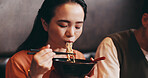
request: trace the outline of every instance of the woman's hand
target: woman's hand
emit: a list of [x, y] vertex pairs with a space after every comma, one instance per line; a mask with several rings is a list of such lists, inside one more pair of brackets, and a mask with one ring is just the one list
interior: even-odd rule
[[52, 50], [51, 48], [50, 50], [50, 45], [48, 45], [46, 46], [41, 48], [41, 50], [34, 55], [32, 61], [29, 74], [30, 74], [31, 78], [42, 78], [42, 77], [47, 71], [51, 70], [52, 66], [52, 60], [55, 55], [55, 54]]

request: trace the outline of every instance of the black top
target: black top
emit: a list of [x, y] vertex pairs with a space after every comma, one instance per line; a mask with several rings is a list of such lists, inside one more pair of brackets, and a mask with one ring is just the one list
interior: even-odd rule
[[112, 39], [117, 50], [119, 62], [120, 64], [120, 78], [148, 78], [148, 62], [145, 57], [136, 39], [134, 34], [133, 29], [129, 29], [131, 30], [128, 30], [116, 33], [110, 35], [108, 36]]

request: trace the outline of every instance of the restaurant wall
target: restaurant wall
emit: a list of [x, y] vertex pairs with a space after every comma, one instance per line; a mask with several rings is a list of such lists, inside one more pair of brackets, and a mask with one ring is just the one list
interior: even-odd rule
[[124, 30], [131, 28], [136, 28], [141, 25], [141, 8], [143, 4], [143, 0], [86, 0], [86, 1], [88, 5], [88, 11], [87, 18], [84, 25], [84, 31], [82, 35], [75, 44], [74, 46], [77, 50], [78, 49], [83, 52], [95, 52], [97, 48], [97, 47], [105, 36], [109, 34], [110, 34]]

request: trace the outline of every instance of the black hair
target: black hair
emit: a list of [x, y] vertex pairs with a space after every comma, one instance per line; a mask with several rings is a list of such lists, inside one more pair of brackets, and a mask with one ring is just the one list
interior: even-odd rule
[[141, 21], [144, 13], [148, 13], [148, 0], [141, 0], [140, 3], [141, 1], [140, 6], [140, 11], [138, 17], [140, 18], [136, 19], [139, 21], [136, 27], [134, 28], [138, 29], [142, 27], [143, 27], [142, 22], [143, 21]]
[[148, 0], [144, 0], [144, 2], [142, 8], [142, 14], [147, 13], [148, 13]]
[[45, 46], [48, 39], [48, 33], [44, 30], [42, 25], [41, 18], [42, 18], [47, 22], [45, 23], [49, 23], [52, 18], [53, 16], [54, 18], [55, 11], [57, 7], [63, 4], [70, 2], [80, 4], [84, 11], [84, 21], [86, 18], [87, 10], [87, 6], [84, 0], [44, 0], [44, 1], [41, 7], [38, 12], [38, 14], [35, 19], [34, 23], [33, 28], [30, 34], [26, 40], [27, 41], [25, 41], [20, 45], [16, 51], [17, 52], [21, 50], [28, 50], [32, 48], [36, 49], [38, 48], [42, 48], [40, 47]]

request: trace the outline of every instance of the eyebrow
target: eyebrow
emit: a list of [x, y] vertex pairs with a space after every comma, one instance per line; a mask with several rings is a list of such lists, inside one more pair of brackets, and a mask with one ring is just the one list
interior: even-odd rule
[[[70, 23], [70, 21], [66, 20], [59, 20], [56, 22], [65, 22]], [[82, 21], [77, 21], [76, 24], [81, 23], [85, 23]]]

